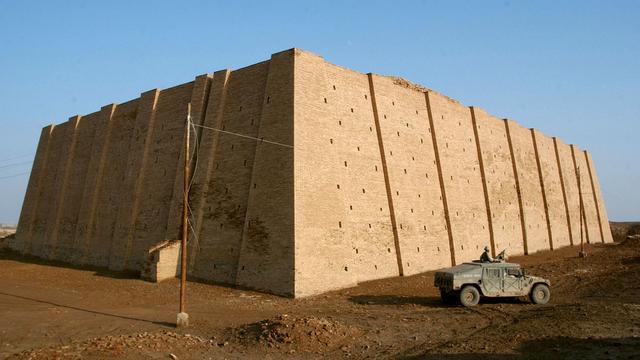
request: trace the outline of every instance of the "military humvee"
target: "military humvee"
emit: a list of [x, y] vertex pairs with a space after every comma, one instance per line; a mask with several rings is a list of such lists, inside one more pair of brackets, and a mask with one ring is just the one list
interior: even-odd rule
[[443, 302], [452, 303], [458, 299], [465, 306], [473, 306], [478, 304], [481, 296], [488, 297], [519, 297], [528, 295], [531, 301], [536, 304], [544, 304], [548, 302], [550, 297], [549, 280], [538, 277], [527, 275], [525, 271], [519, 264], [503, 262], [483, 262], [475, 261], [470, 263], [466, 263], [437, 271], [434, 278], [435, 286], [439, 288]]

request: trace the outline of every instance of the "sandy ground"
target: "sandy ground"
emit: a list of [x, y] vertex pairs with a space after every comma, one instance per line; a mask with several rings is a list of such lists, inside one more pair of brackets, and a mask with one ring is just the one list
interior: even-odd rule
[[509, 260], [525, 266], [529, 273], [549, 278], [552, 283], [552, 301], [545, 306], [536, 306], [523, 299], [486, 301], [474, 308], [442, 305], [432, 282], [432, 273], [365, 283], [356, 287], [307, 299], [293, 300], [240, 289], [194, 283], [188, 283], [188, 309], [192, 325], [184, 330], [174, 328], [178, 294], [177, 279], [155, 284], [95, 269], [73, 269], [4, 251], [0, 252], [0, 359], [100, 359], [116, 357], [124, 359], [313, 358], [502, 359], [579, 358], [585, 359], [630, 358], [640, 359], [640, 239], [607, 245], [587, 245], [587, 258], [578, 258], [576, 246]]

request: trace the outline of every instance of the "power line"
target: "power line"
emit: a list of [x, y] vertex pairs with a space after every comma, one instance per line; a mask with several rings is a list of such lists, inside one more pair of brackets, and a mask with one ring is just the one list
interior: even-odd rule
[[29, 172], [25, 172], [17, 174], [16, 174], [5, 176], [0, 177], [0, 179], [6, 179], [20, 176], [28, 174], [30, 174], [30, 170]]
[[0, 166], [0, 170], [2, 168], [7, 168], [9, 167], [22, 165], [29, 164], [33, 163], [33, 161], [24, 161], [26, 162], [13, 163]]
[[33, 151], [32, 153], [25, 154], [12, 157], [9, 158], [1, 159], [0, 162], [11, 161], [11, 160], [15, 160], [23, 158], [34, 155]]
[[266, 139], [251, 136], [232, 132], [214, 128], [196, 124], [193, 124], [196, 126], [207, 129], [224, 133], [241, 137], [256, 140], [261, 142], [268, 143], [280, 146], [291, 148], [294, 146], [290, 145], [281, 143], [273, 141], [265, 140]]

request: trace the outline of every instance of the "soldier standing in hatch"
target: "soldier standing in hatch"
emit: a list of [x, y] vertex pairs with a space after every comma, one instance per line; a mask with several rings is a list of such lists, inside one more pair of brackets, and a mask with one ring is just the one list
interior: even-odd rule
[[480, 257], [480, 261], [483, 262], [493, 262], [493, 260], [490, 254], [490, 251], [488, 246], [484, 246], [484, 251]]

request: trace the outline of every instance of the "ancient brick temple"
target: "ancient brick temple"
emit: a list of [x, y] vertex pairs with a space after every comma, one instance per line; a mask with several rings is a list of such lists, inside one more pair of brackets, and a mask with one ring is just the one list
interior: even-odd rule
[[[177, 248], [171, 242], [180, 237], [183, 147], [188, 102], [191, 106], [197, 143], [192, 154], [193, 183], [189, 194], [193, 235], [189, 240], [189, 275], [196, 279], [243, 286], [298, 298], [356, 284], [362, 281], [418, 273], [477, 258], [486, 244], [495, 252], [506, 249], [509, 254], [526, 254], [580, 243], [581, 232], [587, 242], [612, 242], [607, 216], [591, 154], [537, 130], [524, 128], [514, 121], [495, 118], [479, 108], [466, 106], [438, 93], [397, 78], [356, 72], [326, 62], [322, 57], [296, 49], [273, 54], [269, 60], [236, 70], [224, 70], [196, 77], [194, 81], [164, 90], [151, 90], [126, 103], [107, 105], [96, 112], [43, 128], [13, 247], [28, 254], [72, 263], [151, 273], [153, 279], [176, 274]], [[584, 214], [580, 213], [580, 192], [584, 203]]]

